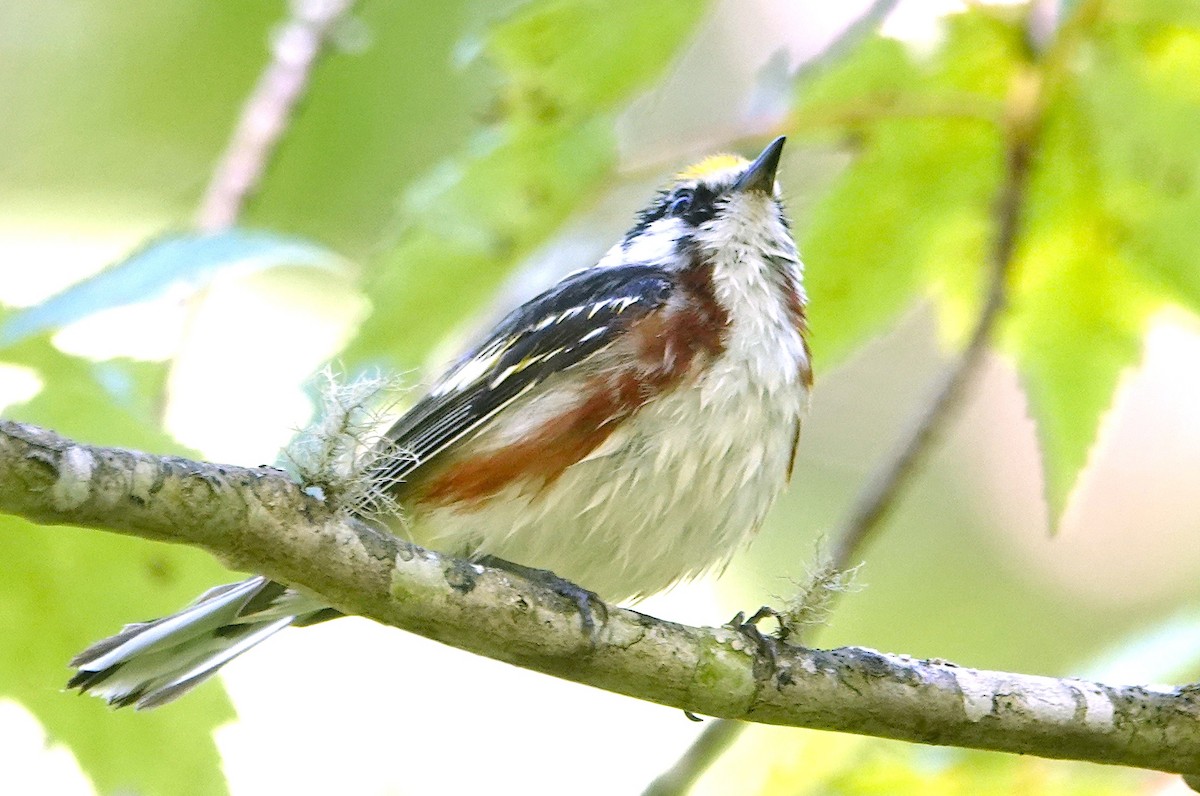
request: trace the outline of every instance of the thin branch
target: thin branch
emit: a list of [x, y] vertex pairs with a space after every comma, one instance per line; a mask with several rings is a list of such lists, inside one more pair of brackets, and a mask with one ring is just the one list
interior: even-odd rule
[[642, 796], [676, 796], [689, 793], [694, 785], [710, 766], [730, 748], [747, 725], [741, 721], [729, 719], [718, 719], [707, 723], [702, 731], [672, 767], [657, 777], [643, 792]]
[[842, 102], [827, 102], [804, 107], [790, 121], [791, 129], [800, 131], [832, 129], [837, 131], [890, 121], [916, 120], [961, 121], [982, 123], [993, 127], [1002, 121], [1003, 106], [992, 99], [964, 92], [941, 92], [922, 96], [902, 96], [891, 93], [878, 94]]
[[1004, 136], [1005, 150], [1004, 176], [993, 210], [995, 233], [989, 264], [989, 282], [982, 309], [964, 351], [939, 383], [924, 411], [914, 422], [893, 455], [871, 478], [837, 535], [838, 541], [831, 556], [834, 567], [842, 570], [853, 564], [896, 502], [898, 495], [912, 479], [965, 393], [984, 358], [997, 322], [1007, 302], [1006, 285], [1016, 254], [1033, 161], [1040, 138], [1047, 105], [1069, 74], [1070, 60], [1102, 8], [1099, 0], [1084, 0], [1065, 23], [1039, 62], [1014, 76], [999, 123]]
[[846, 520], [835, 536], [837, 541], [831, 555], [834, 568], [843, 569], [851, 566], [880, 527], [900, 494], [913, 479], [963, 398], [985, 358], [997, 322], [1007, 302], [1006, 287], [1020, 237], [1020, 226], [1028, 190], [1032, 159], [1040, 132], [1044, 98], [1042, 80], [1035, 72], [1021, 74], [1014, 82], [1007, 104], [1004, 171], [993, 214], [996, 231], [989, 261], [989, 282], [983, 305], [967, 344], [957, 361], [942, 378], [925, 409], [915, 420], [891, 456], [875, 473], [857, 499]]
[[257, 186], [291, 118], [295, 106], [306, 90], [312, 68], [338, 22], [353, 6], [355, 0], [290, 0], [291, 15], [273, 36], [271, 51], [272, 57], [247, 100], [227, 147], [214, 171], [195, 221], [197, 228], [205, 232], [219, 231], [235, 224], [245, 202]]
[[840, 570], [852, 566], [880, 527], [902, 492], [919, 472], [985, 360], [996, 325], [1006, 303], [1006, 284], [1018, 240], [1020, 218], [1028, 183], [1032, 141], [1023, 137], [1009, 145], [1005, 173], [995, 212], [997, 232], [990, 261], [990, 279], [984, 303], [967, 344], [956, 361], [942, 377], [921, 413], [916, 417], [889, 458], [875, 472], [857, 498], [840, 529], [834, 535], [836, 542], [831, 554], [833, 567]]
[[960, 668], [942, 661], [924, 661], [853, 647], [823, 651], [778, 644], [769, 653], [733, 629], [688, 627], [612, 606], [596, 638], [582, 632], [573, 602], [517, 575], [427, 551], [335, 512], [272, 468], [242, 468], [79, 444], [45, 429], [0, 420], [0, 510], [45, 524], [71, 524], [204, 548], [236, 568], [254, 570], [319, 595], [341, 611], [364, 616], [469, 651], [570, 680], [700, 714], [763, 723], [841, 731], [905, 740], [1200, 774], [1200, 689], [1136, 687]]

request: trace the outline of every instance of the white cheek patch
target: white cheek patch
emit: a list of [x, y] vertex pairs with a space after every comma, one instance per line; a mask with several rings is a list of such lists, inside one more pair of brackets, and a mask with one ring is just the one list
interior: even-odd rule
[[674, 261], [676, 244], [685, 232], [683, 221], [677, 218], [662, 218], [653, 222], [641, 233], [622, 245], [622, 256], [625, 263], [639, 263], [656, 265], [669, 264]]

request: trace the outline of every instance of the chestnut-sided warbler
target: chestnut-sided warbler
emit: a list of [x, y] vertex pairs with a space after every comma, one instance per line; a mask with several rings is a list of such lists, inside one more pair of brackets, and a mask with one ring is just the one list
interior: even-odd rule
[[[789, 477], [811, 383], [801, 265], [774, 179], [784, 141], [779, 137], [752, 162], [730, 155], [713, 156], [678, 174], [639, 214], [630, 231], [592, 267], [574, 273], [506, 316], [480, 343], [460, 358], [386, 434], [387, 444], [404, 455], [384, 457], [370, 477], [405, 511], [404, 533], [420, 544], [469, 558], [491, 557], [550, 571], [609, 600], [642, 597], [722, 565], [755, 533]], [[340, 614], [310, 596], [260, 576], [211, 590], [178, 614], [134, 625], [76, 655], [70, 686], [105, 697], [113, 704], [148, 708], [170, 701], [213, 674], [221, 665], [288, 625], [304, 625]]]

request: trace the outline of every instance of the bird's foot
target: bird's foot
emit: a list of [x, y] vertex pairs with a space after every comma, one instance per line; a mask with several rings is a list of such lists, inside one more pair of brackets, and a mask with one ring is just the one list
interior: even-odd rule
[[482, 556], [476, 559], [481, 564], [513, 573], [539, 585], [572, 602], [578, 610], [583, 630], [594, 646], [598, 640], [599, 631], [608, 618], [607, 604], [595, 593], [557, 575], [549, 570], [533, 568], [518, 564], [493, 556]]
[[725, 625], [740, 634], [753, 644], [758, 654], [758, 658], [768, 664], [772, 670], [776, 667], [778, 656], [778, 640], [774, 637], [763, 633], [758, 627], [758, 623], [768, 618], [774, 619], [782, 624], [782, 619], [778, 611], [768, 606], [764, 606], [747, 618], [741, 610]]

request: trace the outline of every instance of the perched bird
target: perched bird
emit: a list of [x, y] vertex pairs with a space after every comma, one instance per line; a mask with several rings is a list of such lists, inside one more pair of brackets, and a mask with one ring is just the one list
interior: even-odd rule
[[[678, 174], [639, 214], [629, 232], [592, 267], [574, 273], [506, 316], [477, 346], [461, 357], [385, 435], [402, 456], [387, 457], [371, 476], [405, 510], [405, 535], [431, 548], [473, 558], [492, 557], [548, 571], [608, 600], [638, 598], [723, 565], [757, 530], [790, 474], [811, 384], [801, 264], [774, 178], [785, 140], [776, 139], [753, 162], [731, 155], [713, 156]], [[211, 590], [178, 614], [134, 625], [76, 655], [70, 686], [107, 698], [113, 705], [147, 708], [171, 701], [216, 672], [220, 666], [288, 625], [303, 625], [340, 615], [314, 598], [260, 576]]]

